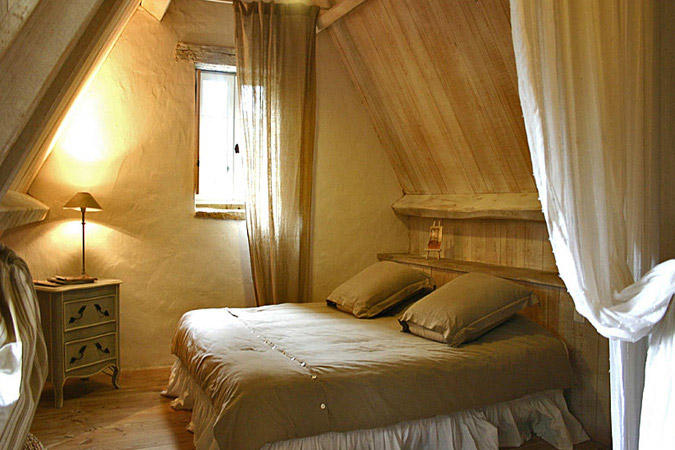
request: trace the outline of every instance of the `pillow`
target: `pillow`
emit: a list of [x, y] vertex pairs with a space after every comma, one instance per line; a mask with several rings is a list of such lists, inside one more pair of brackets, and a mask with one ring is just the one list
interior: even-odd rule
[[536, 296], [528, 289], [518, 284], [488, 275], [476, 273], [469, 273], [454, 279], [420, 300], [406, 310], [400, 320], [403, 330], [425, 338], [449, 344], [455, 347], [479, 337], [508, 319], [520, 310], [537, 303]]
[[422, 290], [432, 290], [435, 286], [432, 278], [423, 272], [404, 265], [385, 261], [371, 265], [353, 277], [342, 284], [327, 297], [327, 304], [336, 306], [340, 310], [350, 313], [359, 318], [371, 318]]

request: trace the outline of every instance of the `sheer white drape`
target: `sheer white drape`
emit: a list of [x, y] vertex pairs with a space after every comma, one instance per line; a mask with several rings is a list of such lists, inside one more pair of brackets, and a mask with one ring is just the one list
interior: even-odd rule
[[24, 261], [12, 251], [0, 243], [0, 450], [15, 450], [22, 449], [26, 440], [47, 374], [47, 353], [40, 320], [40, 312], [32, 278]]
[[659, 256], [659, 184], [671, 181], [660, 177], [658, 82], [655, 60], [658, 50], [656, 5], [653, 0], [511, 0], [511, 19], [520, 95], [535, 177], [558, 269], [578, 309], [602, 334], [610, 339], [613, 445], [617, 449], [647, 449], [675, 448], [675, 353], [673, 347], [675, 324], [673, 308], [667, 309], [675, 289], [675, 259], [657, 265]]

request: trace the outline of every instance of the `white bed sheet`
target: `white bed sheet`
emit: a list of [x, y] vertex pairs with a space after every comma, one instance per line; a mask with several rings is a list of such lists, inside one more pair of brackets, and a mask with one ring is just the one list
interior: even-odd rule
[[[344, 433], [333, 432], [305, 438], [287, 440], [264, 445], [263, 450], [352, 449], [404, 449], [408, 450], [425, 449], [454, 450], [493, 450], [499, 447], [517, 447], [536, 434], [559, 450], [572, 450], [573, 445], [589, 439], [580, 424], [569, 411], [561, 390], [551, 390], [473, 410], [461, 411], [453, 414], [399, 423], [390, 427], [352, 431]], [[220, 450], [213, 434], [213, 429], [218, 413], [181, 362], [177, 360], [173, 366], [168, 386], [162, 394], [176, 399], [172, 402], [173, 409], [192, 410], [190, 429], [193, 433], [196, 450]]]

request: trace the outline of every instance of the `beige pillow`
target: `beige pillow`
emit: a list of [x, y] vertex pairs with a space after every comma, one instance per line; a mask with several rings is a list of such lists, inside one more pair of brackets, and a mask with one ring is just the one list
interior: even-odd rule
[[476, 273], [469, 273], [454, 279], [420, 300], [407, 309], [400, 320], [404, 330], [422, 337], [456, 346], [475, 339], [507, 320], [518, 311], [537, 303], [536, 296], [528, 289], [518, 284], [488, 275]]
[[423, 272], [404, 265], [386, 261], [373, 264], [342, 284], [327, 297], [327, 303], [330, 305], [334, 304], [340, 310], [351, 313], [358, 318], [371, 318], [422, 290], [432, 290], [434, 286], [433, 278]]

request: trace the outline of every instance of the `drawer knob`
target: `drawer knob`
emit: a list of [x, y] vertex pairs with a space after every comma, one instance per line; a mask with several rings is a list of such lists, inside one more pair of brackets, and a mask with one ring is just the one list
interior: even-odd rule
[[77, 313], [77, 316], [71, 316], [69, 319], [69, 324], [73, 324], [75, 322], [79, 320], [83, 317], [83, 314], [86, 309], [87, 306], [85, 305], [81, 307], [80, 307]]
[[95, 302], [94, 307], [99, 314], [103, 316], [108, 317], [110, 316], [110, 314], [108, 310], [103, 310], [103, 309], [100, 304], [96, 303]]
[[87, 346], [88, 345], [83, 345], [79, 350], [79, 356], [77, 356], [71, 357], [70, 362], [71, 365], [75, 363], [77, 361], [83, 358], [85, 350], [86, 350]]
[[98, 342], [95, 343], [95, 348], [99, 351], [105, 354], [109, 354], [110, 352], [108, 348], [103, 348], [103, 346]]

